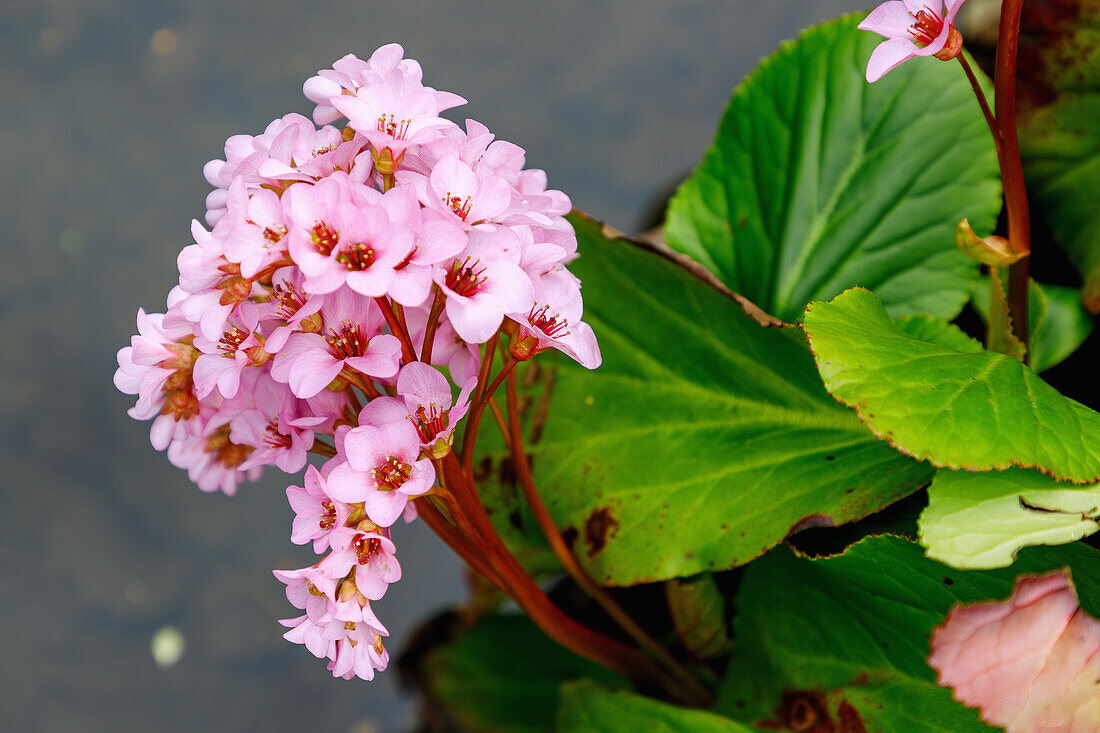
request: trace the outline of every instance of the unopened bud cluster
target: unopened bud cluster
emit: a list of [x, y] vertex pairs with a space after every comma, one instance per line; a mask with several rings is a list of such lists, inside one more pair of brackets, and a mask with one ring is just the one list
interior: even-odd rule
[[[513, 359], [555, 347], [590, 369], [600, 364], [599, 346], [582, 317], [580, 282], [564, 268], [576, 255], [576, 236], [564, 216], [572, 206], [564, 193], [547, 189], [543, 171], [525, 169], [525, 152], [469, 119], [463, 129], [439, 115], [465, 100], [422, 85], [420, 66], [391, 43], [364, 61], [349, 54], [304, 83], [305, 95], [316, 104], [312, 120], [294, 113], [276, 120], [259, 136], [234, 135], [225, 144], [225, 160], [210, 161], [203, 172], [215, 189], [207, 198], [206, 227], [192, 223], [194, 242], [178, 255], [180, 279], [162, 314], [137, 313], [138, 335], [118, 355], [117, 388], [139, 398], [130, 413], [135, 419], [152, 419], [151, 442], [203, 490], [231, 493], [271, 464], [292, 475], [306, 469], [302, 486], [286, 489], [294, 511], [293, 542], [310, 543], [325, 558], [305, 569], [275, 572], [302, 616], [286, 621], [288, 640], [304, 644], [337, 676], [369, 679], [387, 665], [386, 632], [371, 607], [401, 575], [390, 530], [395, 521], [417, 516], [412, 500], [431, 491], [437, 479], [433, 462], [452, 449], [456, 424], [467, 412], [481, 363], [480, 346], [503, 329], [511, 334]], [[319, 467], [306, 465], [309, 451], [332, 457]], [[419, 361], [431, 333], [431, 359]]]

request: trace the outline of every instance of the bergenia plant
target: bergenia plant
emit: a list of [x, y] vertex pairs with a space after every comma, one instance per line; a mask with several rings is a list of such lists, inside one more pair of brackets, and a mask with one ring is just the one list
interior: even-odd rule
[[[712, 146], [672, 199], [658, 236], [628, 238], [582, 213], [510, 144], [476, 121], [451, 119], [462, 98], [424, 85], [422, 68], [393, 43], [364, 59], [348, 54], [304, 83], [314, 120], [295, 112], [226, 142], [224, 159], [209, 162], [206, 226], [194, 221], [164, 313], [138, 312], [138, 335], [118, 354], [117, 388], [138, 398], [131, 415], [152, 420], [151, 442], [202, 489], [232, 495], [271, 465], [289, 474], [290, 540], [317, 553], [310, 566], [275, 570], [289, 603], [284, 636], [324, 661], [334, 677], [369, 680], [389, 666], [395, 642], [386, 625], [386, 595], [393, 582], [421, 582], [401, 570], [402, 524], [423, 521], [469, 566], [470, 602], [463, 613], [439, 618], [402, 661], [442, 728], [447, 720], [473, 731], [982, 731], [1100, 732], [1100, 556], [1089, 537], [1100, 528], [1100, 414], [1037, 376], [1076, 364], [1100, 306], [1099, 127], [1094, 116], [1100, 7], [1082, 2], [1002, 0], [995, 53], [970, 55], [960, 0], [889, 0], [867, 14], [825, 22], [779, 48], [734, 93]], [[1082, 286], [1040, 285], [1029, 277], [1034, 213], [1043, 257], [1059, 244], [1081, 272]], [[974, 58], [992, 58], [993, 81]]]

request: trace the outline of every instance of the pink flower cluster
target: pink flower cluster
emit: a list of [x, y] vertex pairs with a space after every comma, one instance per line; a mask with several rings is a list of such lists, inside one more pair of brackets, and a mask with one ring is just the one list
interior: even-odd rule
[[305, 95], [315, 103], [314, 121], [294, 113], [273, 121], [262, 134], [232, 136], [225, 145], [225, 159], [208, 162], [203, 173], [214, 188], [207, 199], [206, 227], [192, 224], [193, 243], [178, 255], [179, 285], [170, 292], [165, 314], [138, 313], [138, 334], [119, 353], [115, 385], [138, 398], [130, 413], [135, 419], [152, 419], [151, 440], [203, 490], [231, 494], [271, 463], [287, 473], [301, 472], [311, 451], [329, 458], [323, 465], [306, 469], [303, 487], [291, 486], [286, 493], [296, 514], [291, 539], [326, 556], [310, 568], [276, 572], [302, 616], [288, 621], [288, 638], [327, 660], [334, 676], [369, 678], [386, 666], [385, 629], [370, 607], [401, 574], [389, 528], [400, 518], [415, 519], [413, 499], [430, 493], [437, 477], [433, 463], [451, 451], [456, 424], [466, 413], [482, 362], [481, 345], [500, 332], [510, 336], [510, 354], [520, 360], [554, 347], [591, 369], [601, 363], [598, 345], [582, 317], [580, 283], [564, 266], [576, 256], [576, 236], [564, 217], [572, 207], [564, 193], [548, 189], [543, 171], [525, 169], [524, 151], [468, 119], [464, 130], [439, 115], [465, 100], [423, 85], [420, 65], [391, 43], [364, 61], [349, 54], [304, 83]]

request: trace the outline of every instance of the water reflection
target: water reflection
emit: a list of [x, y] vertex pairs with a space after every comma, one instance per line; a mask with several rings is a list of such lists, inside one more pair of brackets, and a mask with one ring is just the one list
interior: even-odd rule
[[[0, 464], [4, 469], [0, 540], [7, 566], [0, 602], [4, 624], [1, 721], [5, 730], [158, 731], [290, 730], [399, 731], [413, 727], [411, 705], [397, 694], [395, 674], [368, 685], [330, 679], [321, 662], [280, 639], [274, 619], [291, 614], [270, 569], [299, 566], [313, 556], [289, 543], [290, 512], [275, 474], [233, 499], [203, 495], [147, 445], [147, 427], [126, 419], [128, 401], [110, 388], [115, 351], [129, 339], [138, 305], [157, 310], [173, 282], [174, 260], [207, 193], [200, 169], [230, 133], [260, 131], [274, 116], [309, 109], [299, 91], [302, 80], [347, 51], [367, 54], [380, 44], [398, 39], [425, 67], [428, 83], [472, 100], [465, 112], [528, 149], [530, 164], [548, 169], [551, 184], [568, 192], [579, 206], [628, 230], [654, 195], [694, 163], [710, 137], [729, 90], [776, 43], [802, 26], [852, 7], [843, 0], [690, 2], [420, 3], [320, 2], [111, 2], [107, 0], [45, 0], [0, 4], [0, 79], [7, 101], [3, 118], [4, 266], [0, 268]], [[393, 587], [380, 607], [398, 650], [411, 624], [463, 595], [460, 566], [423, 526], [401, 532], [400, 552], [407, 580]]]

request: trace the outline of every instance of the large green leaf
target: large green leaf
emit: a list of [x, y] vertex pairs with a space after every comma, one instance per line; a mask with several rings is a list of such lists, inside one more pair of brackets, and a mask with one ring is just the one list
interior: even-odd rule
[[810, 300], [828, 298], [855, 284], [875, 290], [893, 315], [922, 312], [952, 319], [965, 303], [978, 267], [955, 246], [955, 226], [966, 216], [978, 231], [991, 231], [1001, 204], [998, 168], [991, 136], [960, 65], [921, 59], [902, 66], [874, 85], [865, 82], [864, 67], [880, 37], [856, 29], [859, 17], [849, 16], [808, 29], [798, 41], [785, 43], [734, 92], [715, 139], [698, 168], [677, 193], [668, 212], [667, 235], [670, 245], [704, 263], [730, 287], [780, 319], [795, 320]]
[[551, 731], [559, 699], [559, 687], [563, 682], [588, 677], [610, 685], [626, 683], [604, 668], [575, 655], [551, 641], [527, 617], [516, 615], [501, 615], [485, 618], [473, 629], [460, 635], [457, 639], [430, 652], [423, 666], [429, 691], [451, 713], [457, 716], [469, 730], [503, 733], [542, 733]]
[[[882, 536], [864, 539], [842, 555], [810, 561], [780, 547], [749, 567], [737, 598], [736, 647], [715, 710], [748, 723], [780, 719], [779, 711], [801, 703], [804, 710], [816, 708], [833, 720], [856, 714], [870, 731], [959, 733], [992, 730], [980, 721], [977, 712], [954, 702], [951, 690], [937, 686], [935, 672], [927, 665], [930, 633], [956, 604], [1007, 598], [1012, 593], [1016, 576], [1070, 567], [1084, 607], [1096, 616], [1100, 595], [1096, 570], [1100, 562], [1100, 553], [1080, 544], [1057, 548], [1028, 548], [1013, 568], [994, 571], [956, 571], [924, 557], [920, 546], [897, 537]], [[806, 726], [803, 730], [835, 730]]]
[[951, 566], [963, 568], [995, 568], [1011, 565], [1019, 548], [1039, 544], [1052, 545], [1069, 543], [1095, 532], [1100, 528], [1100, 486], [1076, 487], [1054, 481], [1033, 471], [1011, 469], [1004, 472], [975, 473], [940, 470], [929, 489], [929, 505], [919, 519], [921, 543], [927, 548], [928, 556]]
[[750, 729], [721, 716], [705, 711], [679, 707], [622, 690], [610, 690], [591, 682], [566, 683], [562, 688], [557, 727], [558, 733], [623, 733], [627, 732], [664, 733], [752, 733]]
[[1077, 266], [1085, 282], [1085, 298], [1092, 312], [1100, 311], [1100, 209], [1096, 205], [1096, 191], [1100, 189], [1100, 4], [1092, 0], [1028, 0], [1023, 6], [1020, 48], [1020, 147], [1031, 196], [1040, 206], [1057, 240]]
[[[797, 526], [844, 523], [875, 511], [931, 481], [931, 469], [893, 451], [867, 431], [850, 411], [840, 408], [822, 387], [802, 332], [792, 327], [765, 328], [745, 312], [743, 305], [664, 256], [625, 240], [608, 240], [596, 222], [575, 217], [581, 256], [570, 268], [584, 281], [585, 316], [600, 340], [604, 365], [592, 372], [561, 359], [539, 440], [531, 446], [535, 476], [543, 497], [582, 564], [601, 583], [621, 585], [666, 579], [746, 563], [783, 539]], [[509, 473], [496, 469], [490, 456], [482, 487], [490, 506], [512, 491], [492, 481]]]
[[913, 338], [896, 327], [875, 295], [863, 289], [852, 289], [827, 302], [815, 302], [807, 308], [804, 323], [821, 374], [829, 391], [840, 401], [853, 407], [873, 432], [902, 451], [942, 467], [987, 470], [1030, 466], [1060, 479], [1084, 484], [1100, 481], [1100, 414], [1058, 393], [1018, 360], [995, 352], [967, 353]]

